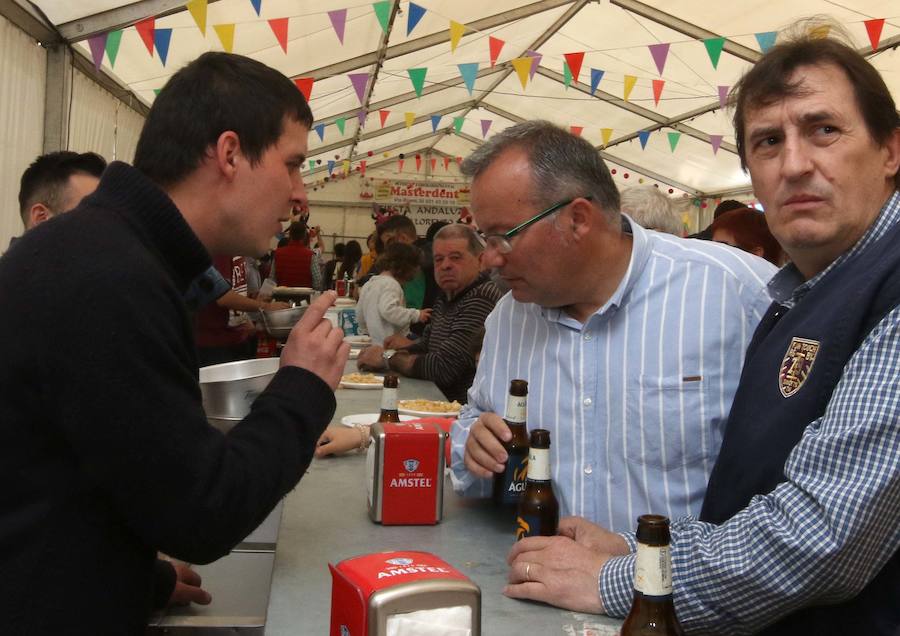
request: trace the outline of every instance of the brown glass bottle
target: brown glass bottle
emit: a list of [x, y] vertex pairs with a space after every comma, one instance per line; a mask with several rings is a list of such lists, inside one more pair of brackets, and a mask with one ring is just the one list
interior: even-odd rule
[[378, 422], [400, 422], [400, 419], [397, 407], [397, 398], [398, 376], [392, 373], [388, 373], [384, 376], [383, 389], [381, 399], [381, 409]]
[[637, 542], [637, 550], [634, 579], [634, 597], [632, 606], [620, 632], [621, 636], [663, 635], [670, 636], [678, 636], [684, 633], [675, 613], [672, 592], [672, 573], [670, 545], [669, 519], [662, 515], [647, 515], [638, 517]]
[[559, 518], [559, 505], [553, 492], [550, 471], [549, 449], [550, 445], [550, 432], [543, 429], [531, 430], [527, 480], [524, 492], [518, 504], [516, 541], [529, 536], [553, 536], [557, 534]]
[[493, 484], [493, 499], [496, 505], [514, 507], [518, 504], [525, 487], [528, 466], [529, 446], [526, 421], [527, 401], [527, 381], [515, 378], [510, 383], [504, 420], [512, 433], [511, 439], [503, 444], [508, 456], [503, 472], [495, 473]]

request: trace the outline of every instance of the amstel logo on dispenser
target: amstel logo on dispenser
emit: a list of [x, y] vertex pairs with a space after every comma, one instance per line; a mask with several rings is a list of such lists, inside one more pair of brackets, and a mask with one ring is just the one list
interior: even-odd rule
[[375, 521], [387, 525], [436, 524], [442, 517], [445, 434], [438, 425], [425, 422], [412, 421], [403, 423], [378, 423], [372, 426], [371, 433], [373, 440], [367, 453], [367, 472], [368, 506], [370, 517]]

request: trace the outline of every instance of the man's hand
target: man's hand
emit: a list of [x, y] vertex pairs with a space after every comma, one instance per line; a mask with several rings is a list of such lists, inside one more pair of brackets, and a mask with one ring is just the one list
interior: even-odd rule
[[560, 519], [558, 534], [569, 538], [585, 548], [612, 556], [621, 556], [629, 553], [628, 545], [621, 535], [609, 531], [581, 517], [571, 516]]
[[357, 359], [357, 368], [361, 371], [385, 370], [385, 365], [383, 355], [384, 349], [377, 345], [372, 345], [361, 350]]
[[383, 345], [385, 349], [404, 349], [414, 344], [414, 341], [400, 334], [394, 334], [385, 339]]
[[494, 413], [483, 413], [471, 427], [465, 446], [464, 461], [466, 468], [475, 475], [484, 478], [492, 477], [494, 473], [502, 472], [508, 456], [500, 441], [509, 441], [513, 435], [503, 419]]
[[280, 301], [274, 301], [270, 302], [263, 302], [260, 308], [262, 310], [271, 311], [287, 309], [291, 309], [291, 305], [289, 303]]
[[510, 568], [508, 576], [509, 585], [504, 588], [503, 593], [510, 598], [535, 600], [578, 612], [603, 613], [604, 609], [598, 592], [598, 580], [600, 569], [611, 556], [590, 550], [567, 537], [557, 536], [553, 537], [528, 537], [514, 544], [507, 558]]
[[176, 573], [176, 583], [167, 605], [171, 605], [188, 606], [191, 602], [203, 605], [209, 605], [212, 599], [210, 594], [201, 588], [202, 580], [199, 574], [187, 565], [175, 562], [170, 562]]
[[327, 310], [334, 302], [336, 295], [332, 290], [320, 295], [308, 308], [301, 319], [292, 329], [281, 356], [281, 366], [289, 365], [301, 367], [314, 373], [324, 380], [333, 390], [337, 389], [351, 346], [343, 341], [344, 333], [324, 317]]

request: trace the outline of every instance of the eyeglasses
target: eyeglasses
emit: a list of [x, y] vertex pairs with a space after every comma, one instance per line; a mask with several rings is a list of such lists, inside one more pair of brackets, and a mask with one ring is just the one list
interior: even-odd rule
[[581, 197], [576, 197], [559, 202], [544, 210], [513, 228], [504, 233], [484, 234], [478, 231], [477, 235], [484, 248], [494, 250], [503, 255], [509, 254], [512, 250], [510, 239], [519, 234], [532, 225], [551, 214], [572, 203], [578, 198], [582, 198], [588, 200], [592, 200], [592, 195]]

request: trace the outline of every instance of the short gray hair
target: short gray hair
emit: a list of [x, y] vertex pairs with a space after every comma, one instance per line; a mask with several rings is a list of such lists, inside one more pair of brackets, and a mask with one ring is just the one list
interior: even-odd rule
[[655, 186], [634, 186], [621, 191], [621, 210], [633, 218], [637, 223], [646, 228], [680, 236], [682, 232], [682, 224], [673, 208], [672, 201]]
[[457, 239], [465, 239], [467, 242], [467, 248], [470, 253], [476, 256], [480, 255], [483, 250], [483, 246], [477, 235], [476, 231], [471, 227], [467, 225], [459, 223], [453, 223], [443, 227], [434, 235], [434, 241], [440, 240]]
[[608, 169], [597, 151], [589, 142], [547, 121], [535, 120], [514, 125], [493, 136], [476, 150], [462, 163], [461, 170], [464, 175], [475, 179], [492, 164], [500, 154], [511, 148], [520, 148], [526, 152], [531, 165], [533, 184], [532, 198], [538, 206], [546, 207], [571, 197], [591, 196], [594, 203], [603, 210], [608, 220], [615, 221], [618, 217], [620, 206], [619, 194]]

